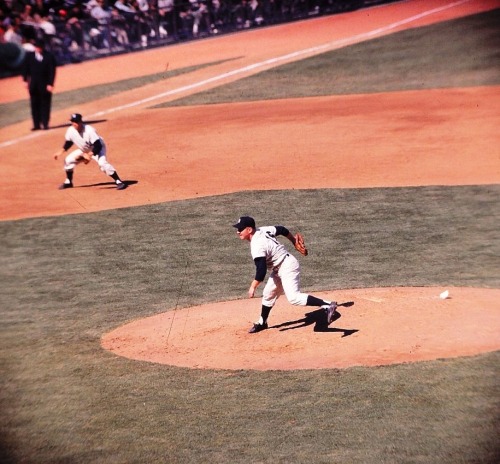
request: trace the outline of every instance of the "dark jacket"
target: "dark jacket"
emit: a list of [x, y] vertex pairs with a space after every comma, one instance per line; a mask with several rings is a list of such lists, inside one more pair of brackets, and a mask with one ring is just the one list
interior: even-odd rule
[[56, 60], [54, 55], [50, 52], [44, 50], [42, 53], [43, 61], [37, 61], [35, 52], [31, 52], [26, 55], [23, 77], [24, 81], [29, 83], [30, 90], [45, 90], [48, 85], [53, 86], [54, 84], [56, 73]]

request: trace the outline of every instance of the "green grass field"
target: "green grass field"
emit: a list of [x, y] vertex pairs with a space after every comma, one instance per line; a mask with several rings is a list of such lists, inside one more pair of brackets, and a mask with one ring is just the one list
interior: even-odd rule
[[[395, 463], [495, 463], [499, 461], [500, 357], [498, 352], [472, 357], [379, 367], [271, 372], [185, 369], [128, 360], [102, 350], [99, 344], [102, 334], [130, 320], [206, 302], [244, 298], [252, 268], [247, 248], [238, 241], [231, 226], [239, 215], [252, 212], [262, 224], [280, 222], [305, 232], [313, 254], [303, 262], [303, 288], [308, 291], [379, 286], [449, 286], [500, 287], [499, 185], [445, 187], [302, 190], [240, 193], [88, 214], [0, 222], [1, 297], [0, 360], [0, 463]], [[442, 39], [432, 47], [414, 47], [404, 58], [409, 62], [440, 62], [443, 55], [439, 48], [464, 39], [459, 48], [465, 60], [472, 55], [479, 76], [498, 76], [498, 51], [494, 60], [486, 44], [498, 22], [498, 11], [431, 27]], [[356, 46], [356, 62], [370, 63], [376, 46], [384, 58], [373, 78], [384, 82], [382, 73], [389, 71], [394, 83], [406, 81], [403, 72], [398, 81], [394, 63], [401, 59], [389, 37]], [[363, 81], [355, 88], [356, 65], [345, 60], [346, 49], [316, 58], [326, 66], [339, 59], [353, 93], [370, 92]], [[257, 75], [232, 86], [263, 87]], [[463, 84], [472, 85], [476, 74], [464, 65]], [[273, 71], [278, 74], [291, 67], [295, 76], [302, 76], [299, 63]], [[219, 99], [234, 98], [234, 90], [222, 88]], [[460, 73], [454, 67], [451, 85], [460, 85]], [[466, 31], [473, 32], [476, 48], [472, 49]], [[405, 32], [422, 38], [422, 29]], [[494, 78], [481, 85], [499, 84]]]

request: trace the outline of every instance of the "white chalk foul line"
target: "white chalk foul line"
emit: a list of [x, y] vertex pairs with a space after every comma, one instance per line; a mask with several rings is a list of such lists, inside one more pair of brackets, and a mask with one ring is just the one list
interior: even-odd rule
[[[309, 48], [259, 62], [200, 81], [174, 89], [126, 104], [104, 110], [87, 116], [88, 119], [98, 117], [115, 112], [146, 104], [156, 100], [188, 91], [241, 74], [271, 65], [274, 65], [291, 59], [315, 54], [344, 46], [377, 36], [404, 25], [457, 6], [473, 0], [459, 0], [418, 14], [373, 30], [342, 39], [336, 40], [322, 45]], [[0, 148], [12, 145], [42, 135], [42, 131], [32, 134], [7, 141], [0, 144]]]

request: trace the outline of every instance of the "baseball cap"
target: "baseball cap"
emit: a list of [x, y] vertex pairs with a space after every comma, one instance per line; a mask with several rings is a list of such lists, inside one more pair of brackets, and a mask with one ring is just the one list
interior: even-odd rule
[[244, 216], [240, 217], [237, 223], [233, 225], [239, 232], [243, 230], [248, 227], [251, 227], [255, 229], [256, 225], [255, 226], [255, 221], [252, 217], [248, 216]]
[[70, 122], [79, 123], [83, 122], [82, 121], [82, 115], [78, 113], [73, 113], [70, 118]]

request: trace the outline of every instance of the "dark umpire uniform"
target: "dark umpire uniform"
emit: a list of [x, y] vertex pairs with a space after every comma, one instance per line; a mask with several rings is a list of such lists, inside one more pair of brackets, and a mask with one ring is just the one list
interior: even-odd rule
[[56, 73], [56, 60], [54, 55], [50, 51], [45, 50], [43, 42], [37, 41], [35, 45], [35, 51], [26, 55], [23, 79], [28, 85], [33, 123], [33, 130], [48, 129], [50, 117], [52, 98], [52, 89], [54, 84]]

